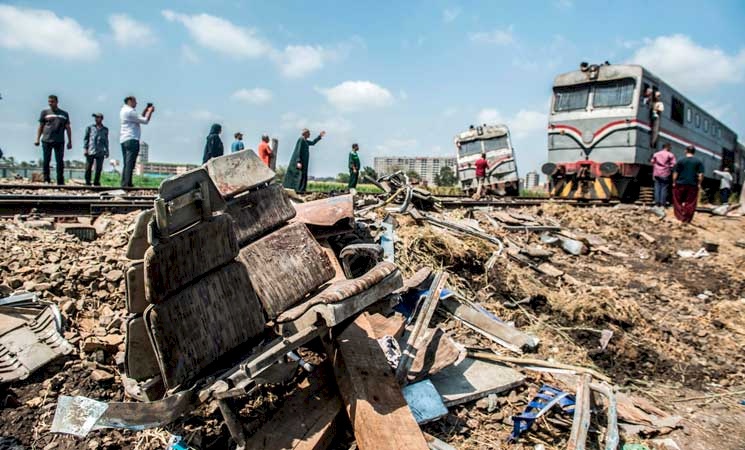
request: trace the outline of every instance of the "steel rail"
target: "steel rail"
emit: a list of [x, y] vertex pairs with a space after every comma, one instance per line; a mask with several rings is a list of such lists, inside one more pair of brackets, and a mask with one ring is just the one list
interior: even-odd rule
[[27, 196], [27, 198], [17, 198], [20, 196], [13, 196], [16, 198], [0, 198], [0, 217], [10, 217], [20, 214], [36, 213], [59, 217], [72, 216], [97, 216], [105, 212], [116, 213], [127, 213], [152, 208], [153, 200], [123, 200], [117, 199], [109, 200], [98, 198], [79, 198], [63, 200], [45, 198], [45, 196]]
[[156, 192], [159, 188], [141, 187], [122, 187], [100, 186], [74, 185], [64, 185], [44, 184], [36, 183], [32, 184], [18, 183], [0, 183], [0, 190], [10, 189], [14, 190], [18, 189], [37, 190], [90, 191], [98, 192], [103, 191], [114, 191], [118, 190], [131, 191], [149, 191]]

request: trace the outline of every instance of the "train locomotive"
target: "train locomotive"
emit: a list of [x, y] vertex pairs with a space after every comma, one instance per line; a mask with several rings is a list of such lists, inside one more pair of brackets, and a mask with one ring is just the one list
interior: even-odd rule
[[[549, 177], [551, 196], [574, 199], [634, 201], [651, 195], [653, 180], [650, 158], [664, 143], [670, 143], [676, 158], [682, 158], [686, 147], [693, 144], [705, 167], [704, 189], [712, 190], [719, 184], [712, 171], [730, 167], [736, 185], [742, 184], [745, 155], [735, 132], [643, 67], [638, 65], [613, 65], [606, 63], [598, 65], [581, 64], [579, 70], [559, 75], [554, 80], [548, 127], [548, 162], [543, 165], [542, 172]], [[653, 103], [657, 94], [665, 109], [660, 115], [653, 113]]]
[[477, 189], [475, 162], [484, 152], [489, 165], [486, 175], [486, 194], [515, 196], [519, 195], [519, 180], [515, 157], [508, 127], [502, 124], [484, 124], [480, 126], [471, 125], [469, 129], [457, 135], [454, 140], [457, 150], [457, 174], [461, 188], [468, 195], [473, 194]]

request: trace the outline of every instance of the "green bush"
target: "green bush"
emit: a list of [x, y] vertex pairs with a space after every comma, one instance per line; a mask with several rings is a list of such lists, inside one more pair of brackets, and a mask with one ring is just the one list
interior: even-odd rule
[[[135, 187], [148, 188], [155, 188], [159, 187], [161, 182], [164, 179], [152, 177], [140, 176], [135, 175], [132, 180]], [[101, 173], [101, 186], [119, 187], [121, 183], [121, 175], [117, 173]]]
[[[326, 181], [309, 181], [307, 187], [307, 192], [322, 192], [326, 193], [334, 191], [339, 192], [347, 190], [347, 184], [345, 183]], [[357, 184], [357, 192], [365, 194], [378, 194], [383, 192], [374, 185], [370, 184]]]

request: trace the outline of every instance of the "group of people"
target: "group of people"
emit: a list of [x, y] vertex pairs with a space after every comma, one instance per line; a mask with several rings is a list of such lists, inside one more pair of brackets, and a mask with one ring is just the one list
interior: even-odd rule
[[[72, 149], [72, 134], [69, 114], [59, 107], [59, 98], [55, 95], [48, 95], [48, 108], [41, 111], [34, 145], [42, 147], [42, 167], [44, 182], [51, 183], [50, 167], [52, 154], [55, 158], [56, 170], [56, 181], [58, 185], [64, 185], [64, 151]], [[135, 164], [140, 151], [141, 125], [148, 124], [155, 109], [150, 102], [141, 114], [136, 111], [137, 101], [134, 96], [124, 97], [124, 103], [120, 111], [120, 143], [122, 151], [123, 162], [121, 187], [131, 187]], [[109, 155], [109, 144], [108, 129], [103, 123], [103, 113], [93, 113], [94, 123], [86, 127], [83, 142], [83, 152], [86, 159], [85, 180], [86, 185], [99, 186], [104, 161]]]
[[[655, 206], [664, 207], [668, 205], [668, 191], [672, 183], [672, 203], [676, 218], [684, 223], [690, 223], [694, 215], [698, 201], [699, 194], [704, 177], [704, 163], [695, 156], [695, 147], [691, 145], [686, 148], [684, 158], [677, 160], [671, 151], [670, 143], [665, 143], [660, 151], [656, 152], [651, 159], [653, 169]], [[722, 170], [714, 170], [714, 174], [720, 177], [720, 196], [723, 204], [728, 204], [733, 178], [729, 167], [725, 166]]]
[[[44, 182], [51, 183], [51, 159], [54, 155], [56, 166], [56, 181], [58, 185], [64, 185], [64, 151], [72, 149], [72, 133], [70, 115], [59, 107], [59, 98], [55, 95], [48, 95], [48, 108], [41, 110], [35, 143], [36, 147], [41, 145], [43, 154], [42, 161]], [[121, 187], [131, 187], [136, 161], [140, 151], [141, 125], [149, 123], [155, 110], [153, 103], [148, 103], [145, 109], [140, 114], [136, 109], [138, 100], [133, 96], [127, 96], [120, 111], [120, 142], [122, 153], [122, 166]], [[85, 178], [86, 185], [99, 186], [103, 166], [110, 153], [109, 144], [109, 130], [103, 123], [104, 117], [102, 113], [93, 113], [94, 122], [86, 127], [83, 140], [83, 153], [86, 159]], [[283, 185], [303, 194], [307, 188], [309, 156], [309, 148], [319, 142], [325, 134], [324, 130], [314, 139], [310, 140], [310, 131], [306, 128], [302, 132], [296, 144], [283, 181]], [[222, 129], [221, 124], [213, 124], [206, 139], [202, 163], [224, 154], [224, 146], [220, 136]], [[348, 159], [349, 177], [348, 189], [354, 194], [360, 173], [359, 145], [354, 143]], [[274, 155], [268, 134], [263, 134], [257, 149], [258, 155], [265, 164], [271, 167]], [[231, 145], [231, 152], [237, 152], [245, 149], [242, 132], [238, 132], [234, 134], [235, 141]]]

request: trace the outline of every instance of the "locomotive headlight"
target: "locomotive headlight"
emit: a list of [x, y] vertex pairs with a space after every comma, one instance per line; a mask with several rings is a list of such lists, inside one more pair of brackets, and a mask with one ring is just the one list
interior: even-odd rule
[[599, 169], [602, 176], [606, 177], [610, 177], [618, 173], [619, 169], [618, 165], [612, 162], [605, 162], [600, 165]]
[[548, 162], [543, 165], [542, 166], [541, 170], [545, 175], [549, 176], [553, 175], [556, 171], [557, 167], [556, 164]]

